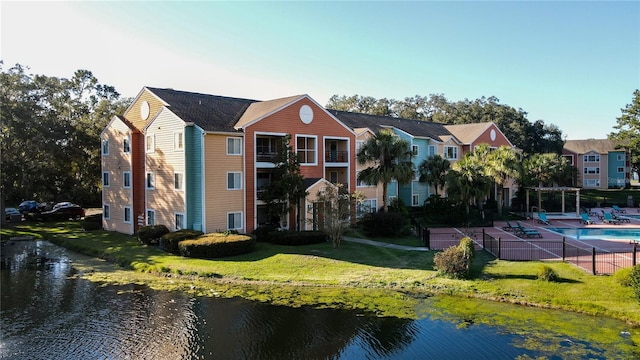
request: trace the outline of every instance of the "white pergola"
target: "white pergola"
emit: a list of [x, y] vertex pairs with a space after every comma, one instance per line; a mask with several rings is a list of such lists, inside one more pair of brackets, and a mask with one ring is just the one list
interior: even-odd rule
[[536, 191], [537, 195], [537, 208], [540, 212], [542, 203], [541, 194], [544, 192], [562, 192], [562, 213], [566, 213], [565, 208], [565, 196], [566, 192], [576, 192], [576, 217], [580, 217], [580, 188], [564, 187], [526, 187], [526, 207], [527, 215], [533, 212], [530, 203], [530, 190]]

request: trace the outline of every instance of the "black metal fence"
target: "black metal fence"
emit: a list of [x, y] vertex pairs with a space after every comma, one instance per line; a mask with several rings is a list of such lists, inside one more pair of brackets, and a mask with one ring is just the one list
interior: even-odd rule
[[571, 263], [594, 274], [611, 274], [620, 269], [637, 265], [638, 255], [637, 243], [626, 248], [611, 250], [605, 250], [594, 248], [583, 248], [567, 243], [566, 239], [558, 240], [503, 239], [494, 237], [483, 231], [477, 231], [435, 232], [416, 224], [417, 236], [422, 239], [423, 245], [431, 250], [442, 250], [452, 246], [458, 245], [461, 238], [467, 236], [473, 239], [477, 248], [486, 250], [498, 259], [516, 261], [560, 260]]

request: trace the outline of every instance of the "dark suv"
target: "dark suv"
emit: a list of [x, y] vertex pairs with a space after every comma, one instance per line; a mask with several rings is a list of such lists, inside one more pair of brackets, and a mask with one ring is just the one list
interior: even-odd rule
[[69, 205], [71, 206], [60, 207], [53, 210], [40, 213], [39, 218], [43, 221], [65, 221], [70, 219], [77, 220], [82, 219], [85, 215], [85, 210], [81, 207], [77, 205]]

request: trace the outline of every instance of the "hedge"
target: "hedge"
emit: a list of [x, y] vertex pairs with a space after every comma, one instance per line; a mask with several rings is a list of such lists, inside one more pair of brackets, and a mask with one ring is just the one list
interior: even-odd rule
[[225, 257], [239, 255], [251, 252], [254, 248], [255, 240], [247, 235], [242, 235], [218, 233], [211, 233], [202, 236], [196, 239], [184, 240], [179, 242], [178, 246], [180, 255], [187, 257], [200, 258], [204, 259]]
[[144, 226], [138, 229], [138, 237], [139, 241], [146, 245], [157, 244], [162, 236], [170, 232], [169, 231], [166, 226], [162, 225], [152, 225], [148, 226]]
[[327, 241], [327, 237], [326, 233], [319, 231], [289, 231], [285, 230], [283, 231], [277, 231], [269, 233], [268, 237], [270, 242], [274, 244], [285, 245], [290, 245], [295, 246], [322, 243]]
[[103, 229], [102, 228], [102, 214], [92, 214], [94, 215], [87, 216], [80, 222], [80, 226], [86, 231], [90, 231]]
[[204, 234], [203, 232], [189, 229], [183, 229], [175, 232], [165, 234], [160, 238], [159, 245], [160, 248], [168, 252], [176, 254], [180, 254], [179, 246], [179, 242], [189, 239], [195, 239]]

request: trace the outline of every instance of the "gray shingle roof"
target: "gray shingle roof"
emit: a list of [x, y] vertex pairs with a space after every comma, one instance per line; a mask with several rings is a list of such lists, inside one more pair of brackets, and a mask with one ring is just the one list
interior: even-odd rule
[[419, 137], [431, 138], [438, 141], [447, 136], [454, 136], [446, 128], [443, 124], [431, 122], [407, 119], [376, 115], [372, 115], [327, 109], [328, 111], [345, 124], [353, 129], [362, 128], [369, 128], [373, 131], [376, 132], [382, 129], [386, 126], [392, 126], [408, 133], [414, 136]]
[[235, 132], [234, 126], [249, 106], [258, 100], [243, 99], [181, 91], [170, 89], [155, 88], [147, 87], [147, 89], [167, 103], [169, 109], [179, 117], [186, 122], [191, 122], [197, 125], [206, 131]]
[[565, 149], [578, 154], [584, 154], [593, 151], [600, 154], [606, 154], [612, 151], [616, 151], [616, 145], [615, 141], [607, 139], [586, 139], [582, 140], [565, 140], [564, 150]]

